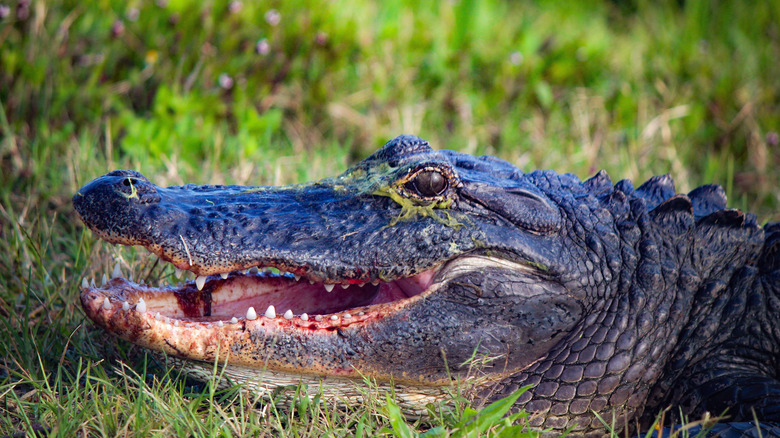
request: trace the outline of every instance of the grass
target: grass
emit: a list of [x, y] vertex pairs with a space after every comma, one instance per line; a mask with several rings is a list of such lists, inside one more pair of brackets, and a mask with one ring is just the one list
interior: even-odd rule
[[[85, 182], [114, 168], [136, 168], [161, 185], [186, 183], [284, 184], [334, 175], [399, 133], [414, 133], [430, 140], [436, 147], [499, 155], [525, 169], [552, 168], [586, 177], [603, 167], [614, 177], [641, 181], [654, 174], [671, 173], [681, 192], [711, 181], [725, 186], [732, 206], [756, 213], [762, 222], [780, 220], [778, 132], [780, 127], [780, 3], [762, 2], [746, 7], [739, 1], [638, 1], [548, 3], [484, 1], [374, 3], [362, 0], [253, 3], [179, 0], [119, 3], [20, 0], [0, 4], [0, 375], [0, 435], [49, 429], [52, 435], [222, 435], [339, 436], [387, 434], [393, 425], [392, 403], [380, 398], [362, 409], [342, 411], [315, 402], [293, 414], [262, 405], [235, 391], [215, 392], [147, 367], [145, 354], [129, 344], [107, 338], [85, 320], [77, 301], [79, 279], [108, 271], [115, 259], [149, 280], [168, 274], [143, 253], [108, 247], [83, 230], [70, 205], [70, 197]], [[452, 432], [468, 410], [460, 409], [409, 425], [411, 435], [435, 425]]]

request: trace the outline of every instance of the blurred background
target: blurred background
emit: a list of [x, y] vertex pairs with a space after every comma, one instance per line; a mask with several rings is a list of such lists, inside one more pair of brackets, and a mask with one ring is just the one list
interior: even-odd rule
[[337, 174], [399, 133], [415, 134], [430, 140], [434, 147], [500, 155], [525, 169], [552, 168], [585, 178], [603, 167], [617, 179], [643, 180], [654, 174], [670, 172], [683, 192], [710, 180], [726, 186], [733, 205], [758, 212], [761, 217], [777, 219], [780, 112], [780, 2], [704, 1], [524, 2], [489, 0], [422, 2], [325, 1], [265, 2], [168, 0], [117, 2], [19, 1], [0, 4], [0, 76], [2, 185], [21, 197], [35, 191], [45, 198], [62, 188], [68, 196], [82, 183], [115, 167], [134, 167], [164, 185], [188, 182], [286, 183]]
[[[159, 185], [191, 183], [284, 184], [336, 175], [401, 133], [420, 135], [437, 148], [500, 156], [527, 170], [551, 168], [586, 178], [605, 168], [615, 181], [629, 177], [637, 185], [654, 174], [671, 173], [681, 193], [711, 181], [725, 186], [730, 206], [757, 213], [760, 223], [780, 219], [780, 3], [700, 0], [652, 1], [557, 1], [449, 0], [434, 2], [345, 0], [280, 2], [173, 0], [139, 1], [72, 1], [0, 0], [0, 319], [0, 390], [5, 404], [17, 393], [5, 423], [10, 433], [57, 409], [62, 389], [50, 406], [21, 397], [51, 380], [45, 370], [58, 369], [78, 383], [77, 357], [92, 357], [97, 364], [114, 345], [103, 345], [102, 333], [84, 330], [76, 296], [81, 277], [105, 272], [117, 259], [132, 267], [148, 265], [93, 239], [82, 227], [70, 205], [71, 195], [87, 181], [116, 168], [137, 169]], [[156, 265], [149, 261], [146, 276], [151, 278]]]

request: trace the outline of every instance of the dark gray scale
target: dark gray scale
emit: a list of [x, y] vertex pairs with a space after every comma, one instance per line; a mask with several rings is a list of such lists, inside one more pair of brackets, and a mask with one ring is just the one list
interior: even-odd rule
[[668, 174], [666, 175], [656, 176], [652, 177], [635, 190], [635, 194], [646, 200], [649, 209], [653, 209], [658, 205], [670, 198], [676, 194], [674, 183], [672, 177]]
[[626, 179], [624, 179], [619, 181], [615, 185], [615, 190], [617, 190], [625, 194], [626, 195], [630, 195], [634, 193], [634, 188], [633, 184], [630, 180]]
[[582, 183], [594, 196], [598, 196], [612, 191], [613, 187], [612, 181], [606, 171], [602, 170], [595, 175]]
[[727, 201], [725, 192], [721, 186], [713, 184], [698, 187], [690, 192], [688, 196], [691, 200], [695, 217], [697, 220], [713, 213], [717, 211], [726, 209], [727, 205]]
[[758, 266], [763, 273], [770, 273], [776, 271], [780, 271], [780, 222], [774, 222], [776, 223], [767, 224], [764, 228], [766, 238]]

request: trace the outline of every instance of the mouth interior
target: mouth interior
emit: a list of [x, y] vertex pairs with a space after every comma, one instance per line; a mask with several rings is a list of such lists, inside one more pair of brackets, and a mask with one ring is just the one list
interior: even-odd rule
[[[266, 269], [251, 269], [247, 271], [204, 277], [178, 285], [156, 289], [138, 285], [121, 277], [117, 266], [112, 275], [113, 279], [104, 281], [100, 289], [93, 285], [90, 289], [98, 289], [98, 294], [94, 298], [104, 297], [102, 302], [96, 301], [94, 306], [101, 306], [103, 311], [129, 310], [133, 306], [135, 311], [146, 312], [158, 319], [169, 318], [172, 322], [235, 323], [242, 319], [253, 320], [259, 318], [286, 320], [330, 323], [357, 322], [372, 318], [381, 318], [400, 306], [407, 300], [423, 293], [433, 284], [436, 269], [427, 270], [410, 277], [368, 283], [351, 281], [335, 284], [317, 282], [288, 273], [276, 273]], [[85, 279], [82, 288], [89, 288]]]
[[202, 289], [211, 295], [211, 311], [187, 316], [210, 320], [221, 320], [244, 316], [251, 306], [258, 313], [266, 312], [271, 305], [277, 313], [300, 317], [304, 314], [311, 317], [350, 312], [355, 313], [371, 311], [371, 307], [399, 301], [416, 296], [424, 292], [432, 282], [434, 271], [428, 270], [409, 278], [403, 278], [388, 282], [353, 284], [339, 284], [329, 285], [326, 289], [326, 284], [317, 282], [311, 283], [305, 279], [296, 280], [291, 274], [283, 275], [263, 273], [259, 274], [232, 275], [225, 279], [210, 277]]

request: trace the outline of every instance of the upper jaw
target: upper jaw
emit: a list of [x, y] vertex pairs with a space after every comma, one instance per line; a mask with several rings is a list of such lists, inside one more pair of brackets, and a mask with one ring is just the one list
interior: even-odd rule
[[[140, 245], [179, 268], [203, 276], [222, 274], [254, 267], [271, 267], [316, 281], [330, 283], [364, 283], [408, 276], [428, 268], [437, 260], [449, 258], [474, 246], [472, 238], [455, 238], [454, 231], [441, 224], [424, 221], [406, 221], [392, 225], [402, 211], [390, 198], [341, 189], [327, 181], [279, 188], [230, 186], [222, 187], [158, 187], [141, 176], [112, 173], [89, 183], [74, 196], [74, 206], [86, 225], [102, 239], [114, 244]], [[131, 179], [135, 193], [154, 193], [154, 201], [142, 202], [122, 190], [128, 187], [122, 182]], [[409, 258], [409, 249], [417, 247], [426, 250]]]

